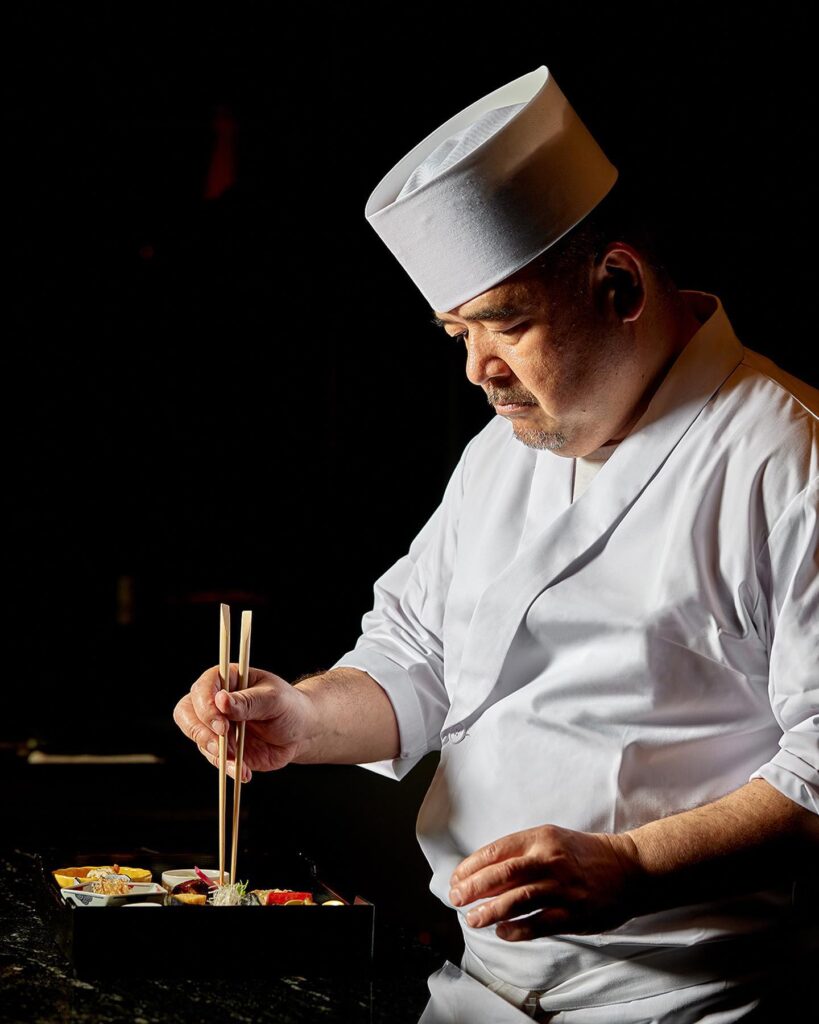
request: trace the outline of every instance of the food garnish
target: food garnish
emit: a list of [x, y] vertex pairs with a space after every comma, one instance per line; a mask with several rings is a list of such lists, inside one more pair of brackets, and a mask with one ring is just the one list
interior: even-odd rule
[[246, 894], [248, 881], [243, 882], [227, 883], [217, 887], [210, 897], [210, 903], [214, 906], [236, 906], [241, 905], [242, 901]]
[[212, 878], [207, 875], [200, 869], [196, 866], [194, 866], [194, 871], [199, 879], [207, 885], [209, 889], [214, 889], [218, 887], [218, 883]]

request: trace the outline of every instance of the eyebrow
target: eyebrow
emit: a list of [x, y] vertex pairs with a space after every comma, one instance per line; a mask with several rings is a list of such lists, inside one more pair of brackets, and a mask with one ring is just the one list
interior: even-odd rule
[[[525, 307], [509, 306], [489, 306], [468, 315], [463, 316], [462, 319], [469, 322], [480, 321], [501, 321], [511, 319], [527, 311]], [[441, 328], [447, 324], [453, 324], [457, 321], [445, 321], [438, 317], [433, 309], [432, 323]]]

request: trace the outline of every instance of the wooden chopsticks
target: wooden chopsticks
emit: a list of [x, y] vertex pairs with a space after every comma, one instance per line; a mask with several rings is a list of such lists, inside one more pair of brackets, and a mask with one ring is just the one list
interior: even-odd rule
[[[230, 878], [232, 882], [238, 881], [237, 872], [237, 862], [240, 804], [246, 722], [242, 721], [237, 724], [237, 732], [234, 787], [234, 800], [232, 830], [232, 845]], [[241, 621], [238, 685], [238, 690], [244, 690], [248, 685], [252, 616], [252, 611], [243, 611]]]
[[[233, 808], [230, 881], [236, 883], [241, 787], [246, 722], [237, 723], [235, 753], [234, 803]], [[225, 880], [226, 820], [226, 784], [227, 734], [219, 736], [218, 756], [219, 776], [219, 884], [223, 885]], [[230, 690], [230, 609], [228, 605], [220, 604], [220, 643], [219, 678], [221, 689]], [[248, 683], [252, 617], [252, 611], [242, 611], [238, 675], [238, 690], [244, 690]]]
[[[225, 827], [226, 797], [226, 756], [227, 734], [220, 734], [218, 741], [219, 787], [219, 884], [224, 885], [226, 831]], [[221, 688], [229, 691], [230, 669], [230, 610], [228, 605], [220, 604], [220, 615], [219, 678]]]

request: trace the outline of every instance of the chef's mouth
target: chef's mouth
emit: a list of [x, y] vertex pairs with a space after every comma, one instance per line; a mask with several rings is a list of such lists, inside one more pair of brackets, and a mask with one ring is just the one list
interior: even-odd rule
[[526, 402], [528, 403], [499, 403], [494, 406], [496, 415], [500, 416], [507, 419], [512, 419], [524, 417], [528, 414], [528, 410], [533, 407], [536, 403]]
[[491, 403], [496, 410], [515, 410], [534, 406], [537, 404], [533, 402], [505, 401], [500, 401]]

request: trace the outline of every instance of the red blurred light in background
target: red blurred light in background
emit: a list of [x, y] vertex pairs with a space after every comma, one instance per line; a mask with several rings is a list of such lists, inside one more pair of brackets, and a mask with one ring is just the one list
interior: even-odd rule
[[235, 118], [228, 105], [220, 104], [215, 108], [212, 124], [214, 143], [204, 189], [204, 198], [208, 200], [218, 198], [236, 182], [236, 141], [238, 126]]

